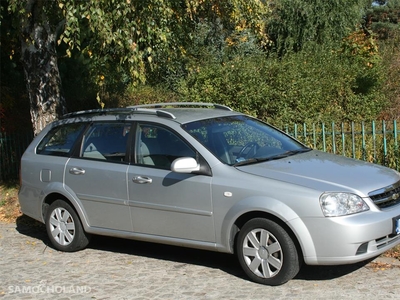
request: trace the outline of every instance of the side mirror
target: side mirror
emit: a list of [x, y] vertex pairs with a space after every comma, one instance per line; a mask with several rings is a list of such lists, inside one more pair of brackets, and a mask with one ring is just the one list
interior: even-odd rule
[[174, 160], [171, 165], [171, 171], [178, 173], [184, 173], [189, 174], [193, 172], [197, 172], [200, 171], [200, 166], [194, 158], [190, 157], [182, 157]]

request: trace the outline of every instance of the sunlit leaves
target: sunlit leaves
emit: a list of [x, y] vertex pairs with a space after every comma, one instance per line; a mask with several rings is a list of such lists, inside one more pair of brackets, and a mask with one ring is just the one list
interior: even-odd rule
[[[258, 37], [261, 44], [265, 44], [269, 41], [265, 31], [265, 22], [269, 9], [265, 2], [258, 0], [232, 0], [228, 1], [208, 0], [186, 0], [182, 1], [168, 0], [127, 0], [123, 1], [109, 0], [56, 0], [40, 2], [51, 22], [58, 21], [53, 26], [59, 26], [57, 41], [59, 48], [66, 52], [60, 54], [70, 57], [75, 50], [88, 55], [92, 63], [92, 71], [96, 74], [105, 73], [104, 67], [119, 64], [119, 68], [130, 74], [133, 82], [144, 82], [146, 78], [146, 66], [151, 67], [160, 62], [160, 54], [163, 58], [176, 59], [185, 54], [187, 47], [191, 45], [194, 30], [199, 22], [214, 22], [217, 18], [226, 31], [231, 31], [233, 45], [241, 41], [234, 38], [246, 31], [251, 31]], [[8, 0], [10, 4], [10, 10], [14, 12], [21, 12], [20, 18], [24, 20], [24, 8], [31, 0]]]
[[377, 44], [374, 39], [372, 35], [368, 34], [368, 36], [363, 30], [355, 31], [343, 40], [342, 45], [342, 51], [349, 56], [364, 63], [366, 67], [371, 68], [380, 61], [380, 57]]

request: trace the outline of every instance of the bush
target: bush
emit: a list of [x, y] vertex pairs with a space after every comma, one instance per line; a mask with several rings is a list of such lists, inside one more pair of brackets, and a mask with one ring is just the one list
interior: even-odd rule
[[132, 87], [126, 91], [124, 95], [118, 100], [118, 106], [123, 107], [135, 105], [166, 102], [178, 102], [179, 100], [175, 93], [161, 86], [140, 85], [136, 87]]
[[224, 64], [210, 63], [198, 67], [181, 81], [179, 92], [185, 101], [202, 101], [218, 103], [227, 105], [237, 110], [248, 113], [276, 124], [315, 122], [372, 120], [376, 118], [384, 106], [385, 98], [381, 91], [383, 79], [379, 65], [368, 66], [362, 61], [355, 59], [337, 50], [327, 49], [316, 47], [314, 51], [303, 51], [299, 53], [288, 55], [282, 59], [268, 58], [262, 55], [238, 56]]

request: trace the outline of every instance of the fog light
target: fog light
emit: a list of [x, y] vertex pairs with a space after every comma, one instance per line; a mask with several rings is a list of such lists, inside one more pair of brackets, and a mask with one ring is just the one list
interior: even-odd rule
[[361, 244], [357, 250], [356, 255], [360, 255], [366, 253], [368, 248], [368, 242], [365, 243], [362, 244], [362, 246]]

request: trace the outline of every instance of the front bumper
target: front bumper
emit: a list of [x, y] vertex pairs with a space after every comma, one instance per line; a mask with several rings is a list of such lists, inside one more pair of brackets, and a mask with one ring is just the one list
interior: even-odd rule
[[400, 243], [400, 234], [396, 234], [395, 229], [396, 229], [395, 220], [400, 217], [400, 205], [389, 210], [383, 211], [370, 211], [342, 217], [333, 217], [307, 218], [301, 219], [307, 229], [313, 245], [302, 245], [305, 263], [312, 265], [329, 265], [350, 264], [370, 259], [376, 257]]

